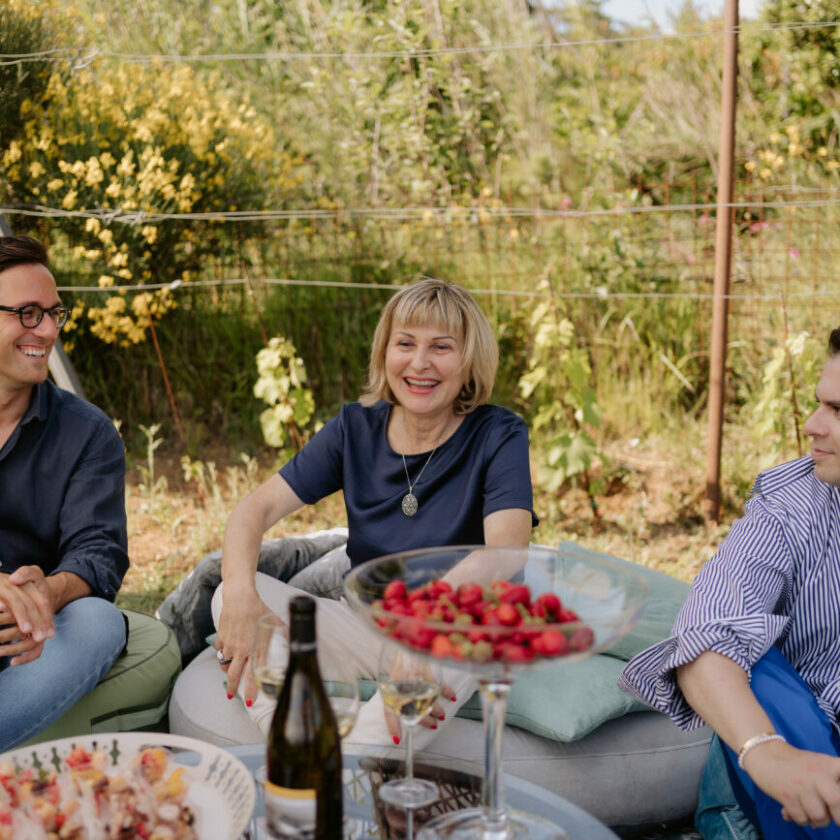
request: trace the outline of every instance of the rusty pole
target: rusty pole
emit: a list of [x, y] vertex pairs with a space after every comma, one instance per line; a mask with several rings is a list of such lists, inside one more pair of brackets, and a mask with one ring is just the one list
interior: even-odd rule
[[720, 471], [727, 341], [728, 298], [730, 285], [733, 215], [733, 188], [738, 36], [738, 0], [725, 0], [724, 13], [723, 66], [721, 102], [721, 125], [719, 142], [714, 289], [709, 382], [706, 512], [708, 519], [717, 523], [720, 504]]

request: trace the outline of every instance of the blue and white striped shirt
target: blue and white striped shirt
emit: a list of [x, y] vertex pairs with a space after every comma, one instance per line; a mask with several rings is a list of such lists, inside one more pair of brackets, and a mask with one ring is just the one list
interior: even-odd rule
[[667, 639], [633, 657], [618, 680], [620, 688], [670, 716], [682, 729], [693, 729], [703, 723], [684, 698], [676, 682], [675, 669], [710, 649], [731, 658], [749, 674], [753, 664], [775, 643], [801, 676], [837, 729], [840, 712], [840, 489], [815, 478], [813, 460], [809, 456], [772, 468], [758, 476], [742, 519], [736, 521], [716, 554], [701, 569]]

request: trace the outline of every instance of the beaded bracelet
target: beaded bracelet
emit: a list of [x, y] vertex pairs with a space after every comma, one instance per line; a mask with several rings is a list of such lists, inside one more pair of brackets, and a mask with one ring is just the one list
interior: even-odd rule
[[739, 752], [737, 761], [739, 768], [744, 769], [744, 760], [746, 756], [752, 749], [760, 744], [770, 741], [779, 740], [786, 742], [786, 740], [781, 734], [775, 733], [764, 733], [753, 736], [744, 743]]

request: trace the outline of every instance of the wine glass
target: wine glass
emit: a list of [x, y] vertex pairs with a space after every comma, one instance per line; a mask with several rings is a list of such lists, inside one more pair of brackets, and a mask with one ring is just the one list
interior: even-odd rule
[[322, 646], [318, 648], [319, 667], [331, 707], [336, 718], [339, 736], [343, 739], [351, 732], [355, 724], [360, 708], [360, 693], [358, 681], [358, 675], [352, 665], [343, 659], [330, 658], [325, 654], [329, 651]]
[[287, 623], [276, 613], [266, 613], [259, 618], [250, 661], [253, 676], [260, 689], [270, 698], [276, 700], [279, 695], [288, 665], [289, 651]]
[[378, 667], [378, 685], [384, 704], [399, 717], [406, 748], [405, 774], [403, 778], [391, 780], [379, 788], [379, 797], [387, 803], [408, 810], [422, 807], [436, 801], [439, 796], [438, 786], [427, 780], [415, 778], [413, 772], [413, 739], [414, 729], [433, 708], [441, 692], [440, 676], [431, 662], [401, 647], [386, 642], [382, 646]]
[[[642, 577], [627, 566], [604, 558], [577, 554], [573, 548], [448, 546], [394, 554], [371, 560], [354, 568], [344, 581], [349, 604], [380, 633], [419, 656], [468, 672], [477, 680], [482, 700], [485, 737], [485, 768], [481, 807], [446, 813], [425, 824], [420, 837], [495, 840], [521, 839], [552, 840], [568, 837], [560, 826], [532, 814], [506, 809], [501, 758], [507, 699], [516, 675], [526, 669], [575, 662], [606, 649], [631, 629], [646, 604], [648, 589]], [[398, 608], [394, 606], [397, 591], [412, 593], [431, 607], [427, 610], [419, 609], [408, 599]], [[541, 606], [525, 619], [519, 584], [526, 585], [532, 605], [542, 597]], [[503, 597], [514, 602], [515, 610], [499, 610]], [[441, 608], [438, 593], [442, 590], [448, 603]]]

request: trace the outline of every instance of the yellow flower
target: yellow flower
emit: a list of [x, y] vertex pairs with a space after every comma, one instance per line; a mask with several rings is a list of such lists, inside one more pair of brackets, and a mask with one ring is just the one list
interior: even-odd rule
[[69, 210], [75, 207], [78, 195], [76, 190], [70, 190], [64, 197], [61, 202], [62, 208]]
[[101, 275], [98, 279], [98, 285], [103, 288], [112, 287], [114, 284], [114, 277], [107, 275]]
[[47, 183], [47, 189], [50, 191], [56, 191], [60, 189], [64, 186], [64, 181], [58, 178], [54, 178]]
[[107, 246], [113, 244], [113, 231], [108, 228], [103, 228], [99, 234], [99, 238], [102, 243]]
[[766, 167], [761, 169], [760, 173], [760, 177], [764, 179], [769, 179], [772, 175], [772, 170]]
[[756, 169], [757, 165], [755, 161], [750, 160], [745, 163], [744, 167], [748, 172], [752, 173]]
[[12, 141], [3, 158], [3, 165], [7, 166], [19, 160], [22, 155], [20, 143], [17, 141]]
[[29, 173], [31, 177], [36, 179], [45, 173], [46, 171], [44, 167], [40, 162], [36, 160], [31, 163], [29, 167]]
[[85, 231], [90, 233], [97, 234], [101, 227], [101, 222], [95, 218], [91, 218], [86, 221], [85, 226]]
[[147, 225], [142, 227], [140, 231], [142, 236], [146, 239], [146, 241], [150, 244], [154, 243], [157, 239], [158, 231], [157, 227], [153, 225]]

